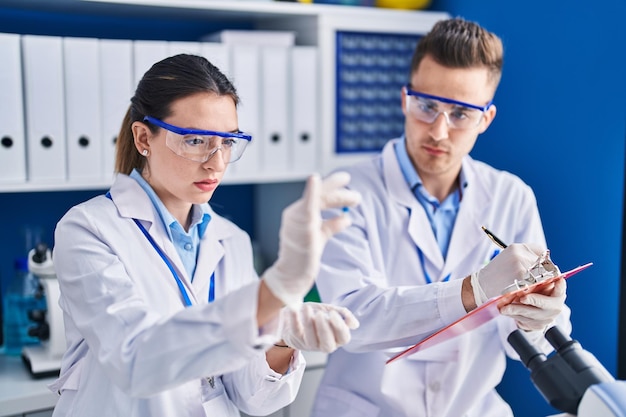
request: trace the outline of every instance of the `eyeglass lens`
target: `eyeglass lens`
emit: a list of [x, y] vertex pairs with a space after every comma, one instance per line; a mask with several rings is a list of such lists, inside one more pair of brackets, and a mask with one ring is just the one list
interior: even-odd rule
[[167, 130], [166, 139], [166, 145], [178, 155], [186, 159], [199, 162], [204, 162], [208, 160], [218, 153], [221, 153], [222, 160], [226, 163], [231, 163], [237, 161], [241, 156], [246, 146], [248, 141], [242, 139], [216, 136], [192, 135], [181, 135]]
[[448, 126], [455, 129], [466, 129], [475, 127], [479, 124], [484, 112], [477, 110], [453, 104], [444, 103], [437, 100], [414, 96], [407, 95], [408, 105], [408, 109], [412, 116], [419, 120], [429, 124], [434, 122], [441, 113], [446, 119]]

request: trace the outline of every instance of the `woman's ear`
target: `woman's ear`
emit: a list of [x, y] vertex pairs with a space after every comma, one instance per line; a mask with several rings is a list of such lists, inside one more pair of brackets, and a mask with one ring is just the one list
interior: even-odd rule
[[152, 134], [148, 126], [144, 123], [138, 121], [132, 122], [131, 128], [133, 135], [135, 146], [139, 154], [145, 155], [150, 153], [150, 139]]

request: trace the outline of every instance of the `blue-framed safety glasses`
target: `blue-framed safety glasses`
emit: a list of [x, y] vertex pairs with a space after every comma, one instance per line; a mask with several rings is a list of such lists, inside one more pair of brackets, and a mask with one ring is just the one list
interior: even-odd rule
[[234, 162], [240, 159], [247, 145], [252, 139], [251, 135], [241, 132], [222, 132], [183, 128], [172, 125], [150, 116], [145, 116], [143, 120], [166, 130], [166, 146], [176, 154], [186, 159], [198, 162], [205, 162], [219, 151], [221, 152], [223, 160], [226, 164]]
[[418, 92], [411, 89], [409, 84], [404, 86], [406, 97], [406, 110], [408, 114], [421, 121], [429, 124], [434, 122], [441, 113], [445, 116], [447, 123], [450, 128], [459, 130], [475, 128], [479, 125], [484, 114], [492, 104], [492, 100], [485, 106], [476, 105], [443, 97]]

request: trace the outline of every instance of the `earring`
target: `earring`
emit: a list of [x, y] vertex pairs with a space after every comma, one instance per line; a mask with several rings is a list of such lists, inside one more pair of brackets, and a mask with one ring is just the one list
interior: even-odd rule
[[148, 156], [149, 152], [147, 149], [144, 149], [141, 154], [145, 157], [146, 156]]

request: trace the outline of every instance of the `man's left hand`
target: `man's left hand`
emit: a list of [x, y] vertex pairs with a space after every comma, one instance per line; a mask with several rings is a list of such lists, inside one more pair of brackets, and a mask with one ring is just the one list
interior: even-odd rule
[[566, 286], [565, 279], [558, 279], [540, 292], [523, 295], [520, 299], [513, 303], [505, 306], [500, 309], [500, 313], [513, 318], [520, 329], [528, 331], [543, 331], [551, 324], [564, 308], [566, 295]]

